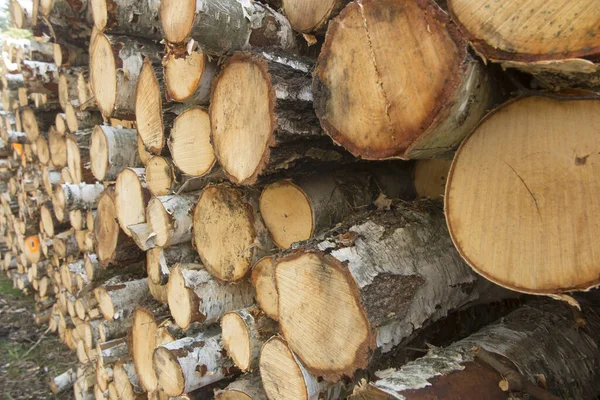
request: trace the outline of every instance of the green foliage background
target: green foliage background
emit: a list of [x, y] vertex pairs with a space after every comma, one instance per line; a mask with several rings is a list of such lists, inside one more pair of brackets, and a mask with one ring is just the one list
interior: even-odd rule
[[18, 29], [12, 26], [10, 14], [9, 5], [11, 0], [0, 0], [0, 38], [5, 37], [19, 39], [31, 38], [32, 36], [31, 31], [28, 30]]

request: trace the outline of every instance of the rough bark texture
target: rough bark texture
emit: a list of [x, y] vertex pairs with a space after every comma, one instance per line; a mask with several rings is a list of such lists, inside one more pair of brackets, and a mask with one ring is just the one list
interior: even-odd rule
[[267, 398], [263, 388], [261, 378], [258, 373], [253, 373], [251, 374], [247, 374], [237, 379], [225, 388], [216, 392], [215, 395], [215, 399], [226, 400], [234, 400], [243, 397], [235, 397], [241, 394], [247, 396], [242, 398], [245, 400], [267, 400]]
[[141, 167], [142, 164], [137, 151], [137, 134], [135, 129], [116, 128], [108, 125], [98, 125], [92, 134], [91, 157], [92, 170], [96, 178], [100, 181], [112, 181], [116, 180], [118, 173], [127, 167]]
[[197, 193], [186, 195], [164, 196], [155, 197], [150, 200], [146, 209], [146, 218], [152, 232], [156, 234], [154, 240], [157, 246], [162, 247], [169, 247], [177, 244], [191, 241], [192, 237], [193, 213], [193, 209], [196, 204], [197, 198]]
[[217, 330], [202, 333], [194, 337], [188, 337], [160, 346], [154, 351], [153, 364], [156, 371], [159, 384], [168, 396], [179, 396], [215, 382], [233, 374], [235, 370], [230, 360], [223, 355], [223, 349], [221, 343], [221, 333]]
[[61, 185], [62, 191], [64, 198], [63, 206], [66, 210], [83, 209], [95, 209], [101, 194], [104, 190], [104, 186], [98, 183], [95, 184], [81, 184], [77, 185], [71, 184], [65, 184]]
[[[439, 205], [428, 202], [417, 202], [407, 205], [396, 202], [388, 212], [376, 211], [354, 215], [337, 229], [327, 234], [326, 240], [309, 242], [303, 248], [278, 261], [275, 274], [279, 298], [279, 320], [282, 331], [291, 348], [313, 374], [336, 379], [343, 374], [350, 375], [357, 369], [366, 367], [372, 351], [378, 347], [384, 352], [412, 337], [417, 329], [447, 315], [449, 311], [478, 302], [485, 302], [508, 296], [508, 292], [476, 276], [469, 269], [452, 246]], [[314, 311], [307, 301], [322, 305], [319, 311]], [[297, 263], [304, 265], [302, 276], [298, 275]], [[336, 342], [324, 340], [324, 336], [341, 338]], [[303, 330], [297, 324], [300, 320], [303, 327], [313, 325], [313, 329]], [[322, 289], [312, 289], [312, 280]], [[336, 292], [337, 300], [332, 302], [331, 294]], [[343, 339], [351, 334], [352, 340]]]
[[[312, 165], [335, 162], [351, 161], [351, 157], [324, 135], [312, 108], [312, 97], [310, 78], [313, 61], [272, 52], [238, 53], [228, 59], [213, 84], [210, 110], [213, 147], [218, 160], [230, 180], [236, 183], [248, 185], [256, 183], [259, 176], [285, 172], [290, 169], [299, 169], [307, 164]], [[247, 129], [240, 128], [246, 124], [253, 127], [252, 144], [245, 138]], [[261, 104], [259, 109], [252, 108], [248, 101], [248, 93], [256, 93], [251, 103]], [[228, 123], [232, 111], [239, 121], [235, 124]], [[237, 79], [246, 82], [241, 84]]]
[[125, 319], [130, 318], [138, 303], [148, 296], [148, 287], [146, 279], [130, 281], [119, 283], [105, 285], [95, 289], [95, 294], [98, 300], [99, 305], [104, 317], [106, 320]]
[[170, 0], [162, 3], [160, 17], [165, 37], [169, 42], [180, 43], [186, 42], [190, 38], [198, 41], [203, 51], [210, 55], [220, 56], [238, 50], [247, 49], [251, 47], [277, 47], [287, 50], [295, 50], [295, 45], [293, 32], [289, 23], [283, 16], [258, 2], [246, 3], [234, 0], [186, 1], [183, 6], [186, 10], [182, 10], [177, 7], [180, 3]]
[[[600, 391], [597, 366], [599, 361], [596, 349], [600, 340], [598, 334], [600, 319], [593, 308], [598, 299], [581, 299], [586, 322], [583, 328], [578, 326], [568, 305], [552, 300], [538, 300], [530, 302], [507, 316], [449, 347], [432, 349], [427, 355], [397, 369], [392, 368], [376, 372], [374, 381], [358, 389], [351, 399], [394, 399], [438, 397], [443, 389], [445, 395], [454, 398], [476, 398], [483, 397], [497, 399], [507, 398], [498, 385], [501, 381], [513, 383], [511, 375], [503, 376], [486, 364], [485, 359], [478, 356], [478, 349], [484, 349], [507, 368], [521, 374], [529, 383], [546, 386], [548, 393], [566, 399], [595, 399]], [[473, 384], [466, 384], [473, 375]]]
[[94, 20], [94, 25], [99, 31], [114, 34], [141, 37], [145, 39], [158, 41], [162, 40], [162, 36], [159, 19], [159, 13], [160, 1], [156, 0], [147, 1], [143, 0], [120, 0], [116, 1], [110, 0], [91, 0]]
[[166, 285], [168, 282], [170, 270], [180, 264], [194, 264], [199, 262], [199, 258], [197, 253], [190, 243], [182, 243], [177, 245], [166, 248], [158, 247], [151, 249], [146, 252], [146, 263], [148, 279], [156, 285]]

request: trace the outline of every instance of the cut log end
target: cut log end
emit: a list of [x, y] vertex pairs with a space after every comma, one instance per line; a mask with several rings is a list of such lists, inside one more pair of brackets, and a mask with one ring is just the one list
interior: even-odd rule
[[93, 19], [94, 23], [94, 27], [100, 32], [104, 31], [106, 27], [108, 19], [107, 7], [106, 0], [91, 0], [91, 6]]
[[195, 0], [167, 0], [161, 3], [160, 18], [164, 34], [167, 41], [174, 43], [181, 43], [187, 38], [191, 31], [195, 16], [196, 4]]
[[302, 368], [284, 340], [279, 337], [273, 337], [265, 343], [261, 351], [260, 364], [260, 372], [264, 389], [269, 399], [274, 400], [299, 399], [306, 399], [310, 398], [307, 383], [304, 377]]
[[101, 126], [96, 126], [93, 130], [91, 140], [90, 150], [91, 160], [91, 167], [94, 177], [100, 181], [102, 181], [105, 177], [109, 162], [108, 151], [108, 145], [106, 137]]
[[173, 161], [183, 173], [193, 176], [202, 176], [210, 172], [216, 161], [214, 151], [210, 139], [210, 118], [207, 112], [200, 108], [193, 108], [183, 112], [175, 120], [170, 134], [169, 145]]
[[185, 279], [179, 267], [175, 267], [170, 272], [168, 284], [168, 301], [171, 314], [179, 327], [186, 329], [197, 319], [198, 309], [199, 307], [197, 298], [193, 292], [188, 287], [187, 289]]
[[[282, 332], [291, 348], [297, 353], [302, 355], [302, 362], [316, 375], [321, 375], [334, 381], [343, 374], [350, 376], [356, 369], [366, 367], [369, 353], [374, 341], [368, 320], [358, 297], [358, 289], [341, 265], [333, 258], [320, 253], [306, 253], [298, 252], [283, 259], [276, 265], [275, 276], [279, 295], [279, 320]], [[320, 327], [311, 330], [315, 335], [306, 336], [304, 326]], [[314, 287], [315, 290], [296, 291], [297, 287]], [[325, 291], [315, 289], [323, 285], [329, 289]]]
[[122, 230], [129, 236], [131, 236], [128, 226], [145, 222], [145, 209], [147, 201], [145, 194], [146, 189], [142, 185], [137, 173], [132, 168], [127, 168], [120, 172], [116, 180], [115, 191], [116, 196], [115, 204], [118, 220]]
[[251, 280], [256, 292], [256, 299], [259, 306], [269, 317], [275, 320], [278, 320], [278, 296], [275, 281], [275, 266], [272, 257], [268, 256], [260, 260], [253, 268], [251, 276]]
[[157, 343], [157, 332], [158, 328], [153, 315], [150, 311], [139, 307], [134, 313], [131, 332], [132, 344], [132, 358], [142, 386], [149, 392], [156, 391], [158, 382], [152, 364], [153, 352], [156, 346], [161, 343]]
[[167, 55], [164, 64], [164, 68], [165, 84], [168, 95], [172, 100], [180, 102], [185, 102], [193, 96], [201, 82], [202, 77], [207, 63], [206, 54], [199, 52], [192, 52], [190, 55], [180, 56], [171, 53]]
[[111, 297], [105, 288], [101, 287], [95, 289], [95, 294], [98, 301], [98, 305], [103, 315], [106, 320], [113, 320], [115, 313], [114, 305]]
[[232, 312], [224, 315], [222, 319], [221, 324], [223, 335], [222, 339], [223, 345], [234, 362], [242, 371], [247, 371], [249, 368], [251, 360], [250, 355], [250, 335], [246, 325], [241, 317], [237, 314]]
[[[194, 243], [205, 267], [212, 275], [223, 281], [236, 281], [242, 279], [251, 267], [252, 259], [252, 251], [250, 247], [254, 244], [256, 235], [251, 215], [238, 190], [225, 186], [213, 186], [204, 190], [200, 196], [194, 212]], [[215, 240], [219, 240], [227, 238], [217, 246], [212, 245]]]
[[229, 59], [214, 83], [211, 98], [210, 116], [211, 120], [213, 147], [220, 163], [232, 181], [236, 183], [247, 182], [251, 183], [260, 173], [269, 156], [269, 147], [272, 143], [272, 135], [275, 128], [274, 113], [274, 90], [267, 67], [263, 61], [248, 54], [238, 53]]
[[90, 64], [91, 86], [94, 91], [96, 101], [100, 110], [105, 117], [111, 117], [116, 103], [117, 69], [113, 52], [110, 42], [104, 34], [98, 33], [91, 44], [90, 55]]
[[599, 285], [600, 265], [597, 261], [600, 253], [593, 239], [598, 233], [598, 204], [595, 200], [600, 192], [600, 186], [594, 178], [599, 172], [600, 165], [596, 148], [599, 131], [593, 127], [600, 125], [600, 100], [562, 100], [540, 96], [523, 98], [508, 103], [487, 117], [463, 143], [456, 155], [450, 171], [445, 197], [446, 219], [453, 242], [461, 255], [477, 272], [496, 283], [513, 290], [539, 294], [550, 294], [576, 290], [584, 290]]
[[171, 188], [175, 179], [175, 173], [172, 164], [164, 157], [158, 156], [154, 156], [148, 160], [146, 164], [146, 178], [149, 190], [156, 196], [163, 196], [168, 194], [171, 192]]
[[313, 217], [310, 203], [300, 187], [288, 180], [284, 180], [267, 186], [263, 191], [260, 198], [260, 211], [265, 223], [271, 234], [274, 242], [280, 247], [286, 249], [290, 247], [292, 243], [309, 239], [313, 233]]
[[164, 126], [162, 104], [162, 97], [159, 83], [150, 59], [145, 58], [138, 80], [135, 99], [135, 113], [138, 133], [148, 151], [154, 154], [160, 154], [164, 144]]
[[115, 251], [119, 235], [119, 226], [116, 220], [116, 208], [113, 200], [109, 194], [103, 194], [98, 203], [98, 215], [97, 222], [94, 227], [97, 243], [96, 251], [99, 260], [110, 260]]
[[307, 33], [315, 32], [325, 26], [333, 11], [338, 10], [349, 1], [341, 0], [303, 0], [299, 1], [291, 0], [282, 0], [282, 6], [283, 12], [288, 19], [293, 29], [300, 32]]
[[[332, 138], [356, 156], [368, 159], [380, 159], [392, 157], [407, 157], [407, 151], [414, 142], [445, 118], [444, 113], [452, 104], [464, 75], [464, 61], [467, 56], [465, 42], [461, 40], [446, 14], [431, 2], [412, 2], [402, 5], [393, 0], [363, 3], [352, 2], [341, 12], [339, 17], [329, 23], [328, 33], [314, 73], [313, 89], [316, 112], [325, 130]], [[389, 52], [387, 47], [390, 42], [402, 43], [402, 51]], [[414, 65], [423, 65], [427, 68], [414, 68]], [[416, 57], [405, 57], [413, 53]]]
[[185, 382], [183, 372], [176, 356], [172, 354], [169, 350], [163, 347], [159, 347], [154, 352], [154, 358], [153, 363], [157, 378], [162, 388], [166, 393], [178, 395], [183, 393], [185, 389]]

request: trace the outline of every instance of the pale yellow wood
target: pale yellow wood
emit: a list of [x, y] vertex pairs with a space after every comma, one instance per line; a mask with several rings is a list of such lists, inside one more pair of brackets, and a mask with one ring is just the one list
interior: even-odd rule
[[206, 56], [204, 53], [195, 51], [188, 55], [181, 56], [171, 53], [166, 56], [164, 63], [164, 67], [165, 85], [169, 94], [174, 101], [184, 101], [192, 95], [200, 82], [206, 63]]
[[99, 108], [104, 116], [110, 116], [113, 112], [115, 106], [117, 89], [116, 87], [117, 83], [115, 57], [110, 43], [104, 34], [98, 33], [94, 39], [90, 44], [90, 74], [91, 86], [94, 92], [95, 98]]
[[465, 260], [478, 272], [494, 282], [514, 290], [533, 293], [555, 293], [597, 286], [600, 273], [600, 248], [596, 243], [600, 230], [600, 160], [598, 151], [600, 140], [600, 100], [562, 101], [544, 97], [530, 97], [509, 103], [486, 119], [463, 144], [456, 155], [451, 169], [446, 191], [446, 215], [450, 233], [457, 248]]
[[414, 185], [417, 196], [435, 199], [443, 199], [447, 179], [452, 160], [448, 159], [430, 159], [428, 160], [419, 160], [415, 163], [414, 176]]
[[[557, 59], [596, 54], [600, 51], [600, 5], [597, 0], [507, 0], [503, 1], [487, 0], [449, 0], [448, 5], [455, 18], [470, 39], [479, 50], [484, 45], [490, 47], [489, 56], [504, 59], [513, 57], [526, 61], [528, 56], [533, 56], [537, 59]], [[505, 58], [496, 52], [506, 52]], [[484, 49], [484, 55], [489, 53]]]
[[145, 58], [138, 80], [135, 99], [135, 112], [138, 134], [147, 150], [154, 154], [159, 154], [164, 144], [164, 129], [161, 90], [153, 67], [149, 59]]
[[224, 315], [221, 322], [222, 332], [222, 339], [223, 345], [234, 362], [242, 371], [247, 371], [250, 360], [250, 340], [248, 328], [240, 316], [235, 313], [231, 312]]
[[278, 321], [278, 296], [275, 281], [274, 271], [275, 266], [272, 257], [268, 256], [262, 259], [253, 267], [251, 275], [251, 280], [256, 292], [256, 300], [260, 308], [271, 318]]
[[193, 176], [200, 176], [204, 175], [210, 171], [214, 165], [216, 160], [213, 148], [210, 139], [210, 133], [211, 131], [209, 114], [204, 110], [200, 108], [191, 108], [184, 112], [175, 119], [170, 135], [169, 142], [169, 147], [173, 161], [183, 173]]
[[301, 370], [296, 360], [284, 340], [276, 337], [269, 340], [263, 347], [260, 360], [260, 372], [264, 388], [267, 395], [270, 400], [289, 400], [293, 399], [304, 400], [308, 400], [308, 395], [304, 378]]
[[313, 232], [313, 218], [311, 206], [306, 196], [300, 188], [288, 180], [283, 180], [266, 186], [261, 195], [259, 204], [261, 214], [270, 233], [275, 243], [280, 247], [285, 249], [290, 247], [292, 243], [309, 239]]

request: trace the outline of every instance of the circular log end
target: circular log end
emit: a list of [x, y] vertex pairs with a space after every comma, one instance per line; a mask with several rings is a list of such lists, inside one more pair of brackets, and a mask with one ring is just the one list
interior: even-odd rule
[[133, 322], [131, 328], [131, 342], [132, 346], [131, 355], [142, 386], [149, 392], [153, 392], [156, 388], [158, 383], [152, 365], [152, 356], [154, 349], [157, 345], [156, 338], [156, 334], [158, 327], [151, 312], [142, 308], [137, 308], [133, 314]]
[[[267, 341], [262, 348], [260, 359], [260, 373], [264, 388], [268, 398], [272, 400], [305, 399], [309, 398], [308, 388], [301, 369], [296, 358], [283, 339], [276, 336]], [[280, 384], [285, 381], [284, 385]]]
[[146, 203], [144, 196], [143, 189], [137, 174], [132, 170], [128, 168], [120, 172], [117, 177], [115, 188], [115, 206], [120, 227], [128, 236], [132, 236], [128, 227], [132, 225], [145, 222], [145, 209]]
[[54, 235], [54, 227], [53, 220], [51, 212], [46, 205], [42, 205], [40, 208], [40, 214], [43, 227], [45, 232], [51, 239]]
[[313, 218], [312, 209], [307, 197], [300, 187], [297, 186], [289, 180], [283, 180], [267, 186], [263, 191], [260, 197], [260, 211], [266, 225], [270, 232], [274, 242], [281, 248], [286, 249], [290, 247], [292, 243], [309, 239], [312, 235], [313, 231]]
[[154, 239], [156, 246], [161, 247], [165, 245], [169, 241], [173, 227], [170, 216], [165, 209], [160, 199], [155, 197], [150, 200], [146, 209], [146, 218], [151, 231], [156, 234]]
[[227, 391], [222, 391], [218, 393], [215, 395], [215, 399], [222, 400], [253, 400], [253, 398], [246, 394], [240, 391], [236, 390], [225, 390]]
[[79, 125], [77, 117], [75, 108], [71, 103], [67, 103], [65, 110], [66, 121], [69, 131], [74, 133], [78, 131], [79, 129]]
[[60, 74], [59, 78], [58, 87], [58, 92], [59, 102], [63, 110], [66, 110], [66, 105], [70, 103], [71, 99], [69, 97], [69, 92], [68, 81], [65, 75], [66, 74]]
[[537, 96], [518, 99], [508, 103], [488, 116], [463, 143], [456, 155], [450, 171], [445, 197], [446, 219], [452, 239], [461, 256], [480, 274], [498, 284], [516, 291], [539, 294], [551, 294], [577, 290], [585, 290], [600, 284], [600, 249], [593, 240], [600, 232], [600, 206], [596, 200], [600, 193], [600, 184], [594, 177], [600, 173], [600, 161], [597, 149], [600, 121], [600, 100], [570, 100]]
[[95, 295], [98, 301], [98, 306], [101, 312], [106, 320], [113, 320], [115, 312], [113, 303], [110, 295], [106, 289], [102, 287], [98, 287], [100, 288], [95, 289]]
[[76, 138], [72, 137], [66, 137], [67, 165], [72, 175], [73, 180], [76, 185], [82, 182], [82, 169], [80, 153], [79, 147]]
[[16, 28], [22, 29], [24, 26], [24, 13], [22, 8], [18, 1], [11, 1], [10, 4], [10, 9], [13, 23]]
[[105, 177], [109, 162], [108, 147], [108, 143], [104, 132], [101, 126], [98, 125], [94, 127], [91, 138], [90, 153], [91, 165], [91, 169], [94, 176], [98, 181], [102, 181]]
[[154, 352], [153, 365], [158, 381], [158, 383], [167, 395], [172, 396], [178, 396], [184, 393], [185, 383], [183, 372], [176, 356], [172, 354], [169, 350], [163, 347], [158, 347]]
[[195, 298], [197, 296], [187, 288], [186, 285], [185, 279], [179, 267], [176, 267], [170, 270], [168, 285], [167, 286], [167, 294], [169, 307], [171, 314], [177, 325], [183, 329], [187, 329], [193, 321], [193, 315], [198, 314], [198, 303]]
[[299, 32], [308, 33], [313, 32], [326, 23], [334, 7], [339, 0], [289, 0], [283, 0], [282, 5], [283, 13], [288, 19], [293, 29]]
[[90, 66], [91, 86], [94, 92], [97, 104], [100, 110], [105, 117], [110, 117], [113, 112], [116, 100], [116, 73], [117, 73], [115, 60], [112, 47], [107, 37], [101, 33], [97, 33], [96, 37], [91, 41], [90, 58]]
[[94, 227], [97, 243], [97, 247], [96, 251], [99, 262], [103, 265], [106, 265], [112, 258], [116, 249], [119, 232], [119, 226], [116, 220], [117, 213], [115, 205], [110, 195], [103, 193], [99, 199], [97, 213], [97, 222]]
[[596, 7], [589, 8], [587, 3], [562, 0], [550, 2], [539, 0], [528, 2], [511, 1], [505, 4], [500, 4], [490, 0], [485, 0], [477, 4], [476, 11], [473, 4], [466, 0], [449, 0], [447, 6], [464, 35], [468, 38], [477, 51], [489, 59], [526, 62], [569, 59], [596, 56], [600, 53], [600, 27], [597, 23], [600, 18], [600, 9]]
[[261, 172], [269, 156], [269, 146], [273, 144], [274, 118], [274, 102], [275, 94], [265, 62], [246, 53], [238, 53], [227, 61], [221, 72], [214, 82], [211, 96], [210, 117], [214, 150], [220, 164], [233, 182], [251, 184]]
[[113, 379], [116, 388], [119, 394], [121, 399], [126, 400], [131, 400], [136, 399], [136, 397], [129, 379], [128, 373], [123, 366], [122, 362], [118, 361], [113, 367]]
[[[450, 105], [463, 77], [462, 66], [466, 53], [466, 44], [451, 31], [449, 18], [436, 5], [422, 1], [404, 3], [392, 0], [349, 3], [336, 19], [329, 23], [328, 33], [313, 76], [314, 107], [324, 129], [332, 138], [356, 156], [368, 159], [380, 159], [404, 155], [409, 146], [433, 124], [440, 113]], [[389, 43], [402, 43], [401, 51], [389, 52]], [[415, 68], [417, 64], [424, 68]]]
[[216, 159], [212, 145], [210, 141], [210, 135], [211, 131], [209, 114], [204, 110], [200, 108], [191, 108], [182, 113], [175, 119], [170, 136], [170, 149], [173, 161], [183, 173], [193, 176], [202, 176], [210, 172], [216, 161]]
[[63, 62], [62, 55], [62, 49], [60, 45], [61, 44], [55, 43], [53, 45], [53, 55], [54, 61], [57, 66], [57, 67], [61, 67]]
[[146, 149], [144, 144], [139, 135], [137, 135], [137, 144], [138, 154], [143, 165], [146, 166], [148, 161], [153, 155], [149, 152]]
[[84, 227], [84, 220], [83, 213], [80, 209], [76, 209], [69, 212], [69, 220], [71, 224], [72, 227], [77, 231], [81, 231]]
[[252, 269], [251, 280], [256, 292], [256, 299], [259, 306], [269, 317], [275, 320], [278, 320], [278, 297], [274, 274], [274, 265], [272, 257], [268, 256], [261, 259]]
[[[225, 185], [216, 185], [206, 188], [202, 193], [195, 208], [193, 220], [194, 242], [199, 255], [207, 271], [217, 278], [222, 281], [236, 281], [243, 278], [251, 267], [254, 250], [252, 246], [255, 240], [256, 234], [253, 224], [253, 216], [249, 210], [249, 205], [245, 203], [239, 190]], [[219, 247], [213, 244], [220, 243]]]
[[[36, 140], [36, 144], [38, 159], [42, 165], [47, 165], [50, 161], [50, 156], [48, 144], [47, 140], [43, 136], [39, 136]], [[46, 185], [45, 181], [46, 177], [43, 176], [44, 185], [47, 192], [51, 192]], [[48, 172], [48, 168], [46, 166], [43, 170], [43, 174], [45, 172], [47, 177]]]
[[107, 7], [106, 0], [91, 0], [91, 6], [94, 25], [97, 30], [101, 32], [105, 29], [107, 22], [108, 17], [107, 12]]
[[165, 157], [157, 156], [153, 156], [146, 162], [146, 181], [150, 192], [156, 196], [162, 196], [167, 195], [170, 193], [175, 181], [175, 172], [173, 167], [169, 161]]
[[50, 127], [48, 134], [48, 143], [51, 160], [53, 165], [59, 167], [63, 167], [67, 165], [67, 152], [66, 141], [65, 137], [57, 133], [55, 127]]
[[199, 52], [194, 52], [181, 56], [171, 53], [167, 55], [164, 64], [164, 73], [166, 90], [173, 101], [183, 102], [193, 95], [199, 85], [206, 63], [206, 54]]
[[162, 107], [162, 97], [159, 84], [154, 69], [148, 57], [144, 61], [137, 83], [135, 101], [135, 113], [138, 133], [148, 151], [154, 154], [159, 154], [164, 146], [164, 127]]
[[[23, 128], [30, 143], [32, 143], [38, 138], [39, 134], [39, 129], [37, 121], [34, 112], [31, 108], [27, 107], [21, 110], [20, 116]], [[11, 3], [16, 3], [15, 1]]]
[[66, 134], [67, 130], [67, 126], [64, 114], [59, 112], [56, 116], [55, 121], [55, 126], [56, 130], [59, 135], [63, 136]]
[[160, 260], [163, 250], [161, 247], [155, 247], [146, 251], [146, 265], [149, 281], [156, 285], [160, 285], [162, 282], [162, 275], [160, 271]]
[[[279, 319], [281, 330], [291, 348], [302, 360], [305, 366], [316, 376], [323, 376], [333, 381], [343, 375], [351, 376], [356, 369], [366, 367], [373, 340], [370, 326], [359, 298], [358, 288], [348, 273], [334, 258], [320, 253], [297, 252], [279, 261], [276, 266], [275, 277], [279, 295]], [[318, 290], [325, 286], [329, 290]], [[314, 327], [306, 330], [307, 326]]]
[[196, 2], [195, 0], [166, 0], [161, 1], [160, 14], [160, 19], [165, 39], [170, 42], [175, 43], [181, 43], [187, 38], [192, 28], [195, 16]]
[[223, 316], [221, 321], [222, 335], [222, 343], [228, 354], [233, 360], [235, 364], [240, 370], [244, 372], [248, 370], [250, 363], [250, 335], [247, 327], [242, 318], [236, 312], [229, 312]]

